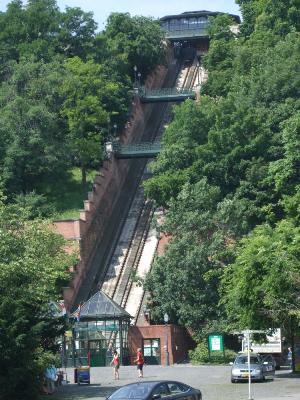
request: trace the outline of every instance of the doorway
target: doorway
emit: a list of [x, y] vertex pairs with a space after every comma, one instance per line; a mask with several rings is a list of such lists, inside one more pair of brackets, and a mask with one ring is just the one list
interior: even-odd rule
[[105, 366], [106, 364], [106, 348], [104, 348], [105, 340], [89, 340], [88, 344], [88, 348], [90, 360], [90, 366], [93, 367]]
[[152, 339], [143, 339], [143, 351], [144, 355], [145, 363], [151, 365], [159, 365], [161, 364], [161, 360], [160, 353], [161, 355], [160, 339], [158, 338], [154, 338]]

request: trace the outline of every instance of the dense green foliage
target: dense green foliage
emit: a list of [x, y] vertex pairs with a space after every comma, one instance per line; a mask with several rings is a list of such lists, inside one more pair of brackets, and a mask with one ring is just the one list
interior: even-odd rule
[[[28, 399], [33, 400], [37, 398], [45, 367], [53, 362], [53, 355], [57, 350], [57, 339], [64, 331], [66, 323], [55, 316], [49, 305], [61, 298], [61, 291], [70, 279], [68, 270], [77, 260], [67, 254], [65, 241], [50, 229], [50, 221], [40, 219], [49, 216], [55, 218], [58, 213], [70, 217], [70, 212], [80, 208], [87, 192], [91, 187], [92, 178], [103, 160], [103, 143], [108, 136], [121, 131], [130, 111], [134, 65], [146, 76], [157, 64], [163, 62], [162, 34], [158, 22], [150, 18], [132, 17], [128, 14], [115, 14], [110, 17], [103, 32], [98, 33], [92, 13], [69, 7], [64, 11], [60, 11], [55, 0], [12, 0], [0, 16], [0, 192], [5, 194], [0, 200], [0, 400]], [[80, 169], [82, 177], [78, 179]]]
[[32, 222], [28, 221], [27, 209], [14, 206], [5, 206], [1, 200], [0, 205], [0, 346], [1, 355], [0, 362], [0, 398], [4, 400], [23, 399], [33, 400], [37, 397], [44, 369], [51, 359], [53, 352], [57, 351], [56, 338], [63, 333], [65, 322], [54, 316], [49, 304], [61, 297], [61, 287], [65, 285], [69, 278], [68, 269], [75, 260], [65, 252], [65, 242], [62, 237], [55, 234], [49, 227], [49, 222], [36, 220]]
[[208, 347], [207, 343], [202, 342], [197, 345], [195, 349], [189, 351], [189, 358], [193, 364], [224, 364], [228, 365], [231, 362], [233, 362], [236, 356], [236, 352], [231, 350], [225, 349], [224, 353], [221, 351], [214, 351], [209, 354]]
[[236, 36], [228, 29], [229, 19], [223, 16], [217, 17], [212, 24], [210, 49], [203, 62], [210, 76], [203, 88], [199, 104], [188, 101], [174, 109], [174, 118], [163, 136], [163, 150], [153, 166], [154, 176], [144, 185], [148, 196], [167, 209], [165, 221], [161, 229], [171, 237], [164, 256], [158, 257], [145, 284], [151, 295], [153, 316], [158, 322], [166, 310], [173, 319], [190, 327], [201, 337], [212, 331], [230, 331], [245, 328], [261, 328], [282, 327], [288, 329], [290, 317], [299, 315], [300, 303], [296, 294], [300, 289], [299, 235], [300, 107], [300, 64], [299, 1], [246, 0], [237, 2], [242, 6], [243, 20], [240, 34]]
[[120, 133], [129, 112], [132, 95], [133, 68], [135, 64], [144, 77], [159, 63], [164, 62], [164, 50], [162, 46], [162, 32], [158, 23], [150, 18], [132, 17], [128, 14], [111, 14], [104, 31], [97, 34], [97, 26], [91, 12], [85, 12], [78, 8], [67, 7], [65, 11], [60, 11], [55, 0], [30, 0], [25, 3], [20, 0], [13, 0], [8, 5], [6, 11], [0, 14], [0, 163], [2, 188], [10, 201], [15, 201], [17, 196], [35, 193], [46, 197], [47, 201], [53, 203], [49, 210], [61, 212], [50, 193], [54, 193], [58, 182], [61, 187], [68, 186], [71, 179], [70, 171], [77, 167], [82, 169], [82, 187], [86, 189], [86, 174], [90, 170], [99, 168], [104, 156], [102, 149], [106, 137], [112, 134], [114, 124]]

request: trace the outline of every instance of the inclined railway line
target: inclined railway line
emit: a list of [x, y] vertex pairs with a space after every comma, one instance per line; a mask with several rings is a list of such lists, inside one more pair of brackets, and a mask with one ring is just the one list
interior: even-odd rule
[[[135, 323], [143, 303], [144, 291], [132, 278], [136, 275], [142, 278], [149, 272], [158, 242], [155, 229], [151, 228], [151, 222], [155, 211], [151, 202], [145, 201], [143, 192], [142, 183], [150, 175], [147, 169], [148, 161], [144, 159], [132, 160], [130, 172], [118, 203], [114, 217], [115, 220], [110, 222], [112, 228], [108, 235], [104, 236], [103, 242], [99, 243], [97, 250], [86, 278], [78, 293], [77, 302], [84, 301], [100, 289], [129, 312], [134, 318]], [[156, 105], [155, 111], [148, 118], [142, 140], [153, 141], [159, 139], [171, 117], [171, 107], [169, 103], [161, 103]], [[170, 68], [169, 73], [165, 82], [165, 87], [189, 88], [193, 87], [197, 74], [195, 68], [196, 60], [188, 66], [173, 64]]]
[[[134, 318], [134, 322], [137, 320], [142, 304], [144, 296], [143, 288], [135, 283], [134, 276], [144, 276], [150, 269], [153, 257], [155, 253], [158, 241], [156, 234], [150, 227], [154, 212], [154, 208], [152, 202], [144, 200], [143, 190], [141, 184], [147, 177], [147, 163], [142, 174], [140, 185], [137, 190], [127, 217], [121, 234], [113, 255], [110, 260], [106, 275], [102, 283], [98, 281], [98, 286], [116, 302], [128, 311]], [[197, 73], [195, 62], [186, 68], [181, 67], [176, 79], [176, 84], [178, 88], [190, 88], [194, 85]], [[164, 129], [165, 124], [169, 122], [171, 108], [169, 104], [164, 104], [164, 109], [157, 128], [156, 136], [151, 139], [156, 140], [160, 137]], [[181, 79], [178, 78], [182, 75]]]

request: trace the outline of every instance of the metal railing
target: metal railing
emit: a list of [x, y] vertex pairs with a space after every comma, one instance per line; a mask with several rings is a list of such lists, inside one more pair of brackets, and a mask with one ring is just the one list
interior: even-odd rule
[[117, 142], [113, 142], [112, 149], [113, 147], [113, 153], [120, 156], [141, 155], [145, 154], [146, 155], [150, 155], [154, 154], [155, 155], [159, 153], [161, 149], [161, 143], [159, 142], [148, 142], [129, 144], [122, 144]]
[[165, 36], [167, 39], [184, 38], [199, 37], [208, 36], [208, 25], [206, 25], [202, 27], [190, 28], [182, 28], [174, 30], [166, 31], [165, 32]]
[[163, 88], [151, 89], [143, 87], [139, 88], [139, 96], [142, 97], [156, 97], [177, 96], [182, 96], [180, 95], [187, 96], [192, 96], [194, 95], [194, 91], [192, 89], [188, 88], [175, 88], [177, 87], [169, 88]]

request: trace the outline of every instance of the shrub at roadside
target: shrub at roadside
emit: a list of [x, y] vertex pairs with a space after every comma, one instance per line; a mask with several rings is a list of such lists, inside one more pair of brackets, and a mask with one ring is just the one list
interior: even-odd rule
[[210, 356], [209, 358], [209, 354], [207, 344], [202, 342], [203, 343], [199, 343], [195, 349], [189, 351], [189, 355], [190, 359], [193, 364], [227, 364], [232, 361], [233, 361], [236, 355], [237, 354], [233, 351], [228, 349], [225, 349], [225, 359], [222, 351], [217, 351], [211, 352]]

